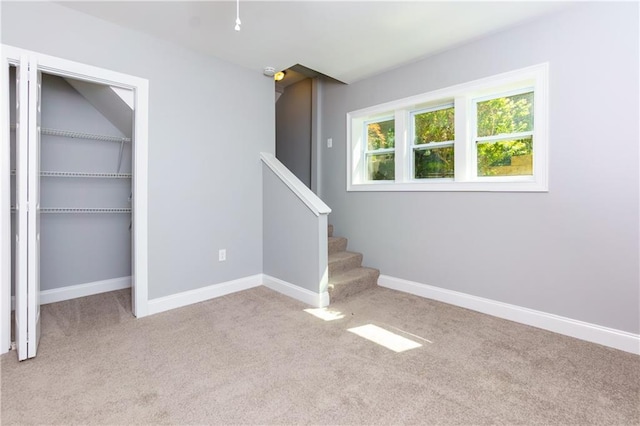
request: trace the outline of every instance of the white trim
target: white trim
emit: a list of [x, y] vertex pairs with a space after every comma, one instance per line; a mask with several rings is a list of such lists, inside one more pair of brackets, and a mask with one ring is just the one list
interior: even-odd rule
[[131, 276], [122, 277], [98, 281], [64, 287], [48, 290], [44, 290], [40, 292], [40, 300], [41, 304], [48, 304], [88, 296], [118, 290], [129, 288], [131, 287]]
[[487, 178], [487, 180], [479, 181], [456, 182], [452, 180], [441, 180], [425, 183], [418, 181], [409, 182], [381, 181], [376, 183], [356, 184], [350, 185], [348, 191], [373, 192], [381, 192], [400, 191], [404, 192], [419, 191], [427, 191], [440, 192], [444, 191], [453, 192], [548, 192], [548, 188], [543, 188], [537, 183], [530, 180], [514, 181], [506, 182], [498, 181], [496, 177], [491, 183], [487, 181], [494, 178]]
[[[40, 292], [40, 300], [41, 304], [48, 304], [83, 297], [99, 294], [107, 292], [129, 288], [131, 287], [131, 276], [130, 276], [97, 281], [75, 285], [67, 286], [49, 290], [44, 290]], [[15, 297], [11, 297], [12, 309], [15, 310]]]
[[[318, 289], [322, 294], [327, 293], [326, 303], [323, 307], [329, 304], [328, 293], [328, 240], [327, 236], [328, 222], [328, 215], [324, 215], [319, 217], [317, 230], [319, 243], [318, 266], [319, 285]], [[321, 303], [325, 303], [322, 300]]]
[[385, 275], [380, 275], [377, 285], [384, 287], [435, 300], [505, 319], [606, 346], [640, 355], [640, 335], [560, 316], [462, 293]]
[[0, 128], [2, 132], [0, 136], [0, 354], [8, 352], [11, 344], [11, 323], [10, 318], [12, 307], [10, 303], [11, 281], [11, 241], [12, 237], [11, 233], [10, 192], [10, 172], [10, 156], [4, 154], [10, 152], [10, 126], [5, 125], [9, 120], [9, 59], [5, 56], [4, 45], [0, 45], [1, 55], [0, 86], [0, 93], [7, 94], [0, 100]]
[[319, 308], [325, 307], [329, 305], [329, 295], [327, 291], [320, 293], [316, 293], [277, 278], [275, 278], [266, 274], [263, 274], [263, 285], [271, 289], [287, 296], [298, 300], [309, 305]]
[[148, 314], [150, 315], [178, 308], [197, 303], [256, 287], [262, 285], [262, 274], [256, 274], [256, 275], [225, 282], [183, 292], [159, 298], [149, 300], [148, 305]]
[[266, 165], [279, 177], [281, 181], [287, 185], [292, 192], [317, 216], [330, 214], [331, 210], [324, 202], [305, 185], [272, 154], [263, 152], [260, 155], [262, 161]]
[[133, 171], [132, 184], [133, 188], [132, 207], [132, 225], [133, 239], [132, 243], [133, 259], [132, 271], [134, 279], [132, 290], [132, 304], [133, 314], [139, 318], [148, 315], [148, 184], [148, 168], [149, 126], [148, 116], [149, 106], [149, 82], [145, 79], [140, 79], [134, 91], [135, 96], [133, 148]]

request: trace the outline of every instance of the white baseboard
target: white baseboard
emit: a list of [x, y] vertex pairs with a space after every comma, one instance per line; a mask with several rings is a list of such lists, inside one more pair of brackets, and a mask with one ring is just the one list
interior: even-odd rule
[[319, 308], [325, 307], [329, 305], [329, 296], [328, 292], [316, 293], [271, 276], [263, 274], [263, 285], [273, 290], [312, 306]]
[[200, 302], [245, 290], [262, 285], [262, 274], [255, 275], [209, 286], [154, 299], [148, 300], [148, 314], [150, 315]]
[[[111, 291], [129, 288], [131, 287], [131, 276], [122, 277], [86, 283], [75, 285], [67, 286], [49, 290], [44, 290], [40, 292], [40, 303], [43, 305], [93, 295]], [[15, 296], [11, 297], [11, 309], [15, 311]]]
[[640, 335], [597, 325], [526, 308], [436, 287], [380, 274], [378, 285], [457, 306], [550, 331], [640, 355]]

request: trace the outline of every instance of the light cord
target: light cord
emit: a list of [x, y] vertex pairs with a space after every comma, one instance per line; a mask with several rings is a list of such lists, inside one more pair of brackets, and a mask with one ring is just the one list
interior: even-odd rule
[[240, 0], [237, 0], [237, 5], [236, 9], [237, 14], [235, 24], [235, 28], [234, 26], [235, 31], [239, 31], [241, 30], [240, 25], [241, 25], [241, 21], [239, 15], [239, 4]]

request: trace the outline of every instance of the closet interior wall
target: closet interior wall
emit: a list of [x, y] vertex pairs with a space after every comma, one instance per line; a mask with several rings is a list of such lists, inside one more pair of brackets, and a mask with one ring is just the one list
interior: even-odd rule
[[[36, 176], [40, 181], [40, 248], [40, 288], [42, 293], [83, 284], [93, 284], [112, 279], [130, 280], [132, 260], [131, 243], [132, 146], [131, 131], [124, 133], [113, 124], [64, 78], [42, 73], [40, 169]], [[11, 131], [11, 168], [15, 171], [15, 130]], [[11, 79], [11, 105], [15, 105], [15, 68], [12, 68]], [[15, 176], [11, 177], [11, 204], [15, 205]], [[15, 275], [12, 261], [12, 295], [15, 295]], [[11, 108], [11, 123], [15, 125], [15, 110]], [[12, 216], [12, 234], [15, 234], [15, 220]], [[15, 241], [12, 245], [12, 258], [15, 259]]]

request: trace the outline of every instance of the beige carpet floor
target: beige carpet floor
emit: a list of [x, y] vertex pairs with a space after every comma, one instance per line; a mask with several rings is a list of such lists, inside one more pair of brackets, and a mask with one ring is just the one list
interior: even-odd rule
[[[1, 357], [1, 424], [341, 424], [447, 424], [640, 425], [640, 357], [631, 354], [379, 287], [330, 307], [344, 317], [328, 322], [303, 311], [308, 306], [261, 287], [145, 318], [132, 318], [127, 290], [42, 306], [43, 333], [37, 358], [19, 363], [13, 351]], [[423, 345], [399, 354], [346, 330], [371, 323]]]

